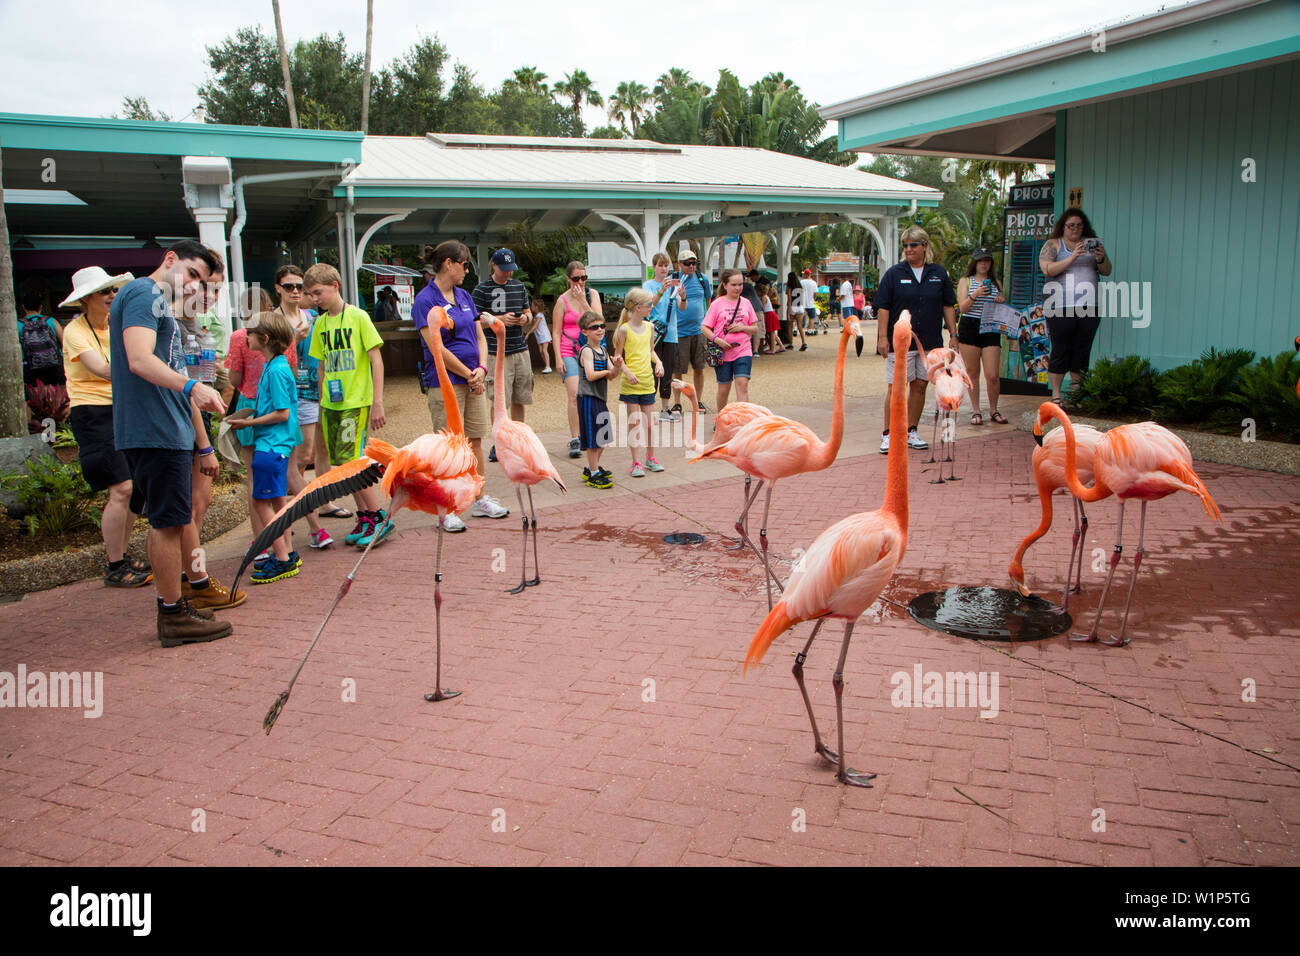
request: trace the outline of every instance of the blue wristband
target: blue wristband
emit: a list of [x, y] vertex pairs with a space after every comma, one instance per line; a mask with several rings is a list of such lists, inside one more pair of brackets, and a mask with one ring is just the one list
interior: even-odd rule
[[197, 383], [197, 379], [190, 379], [182, 390], [184, 396], [188, 399], [194, 387]]

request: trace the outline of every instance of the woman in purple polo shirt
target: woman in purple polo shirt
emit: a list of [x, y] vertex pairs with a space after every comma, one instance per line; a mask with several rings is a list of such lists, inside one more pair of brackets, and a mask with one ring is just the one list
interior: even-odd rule
[[[458, 240], [448, 240], [438, 245], [426, 259], [435, 275], [413, 301], [412, 318], [422, 340], [424, 360], [424, 380], [434, 431], [445, 428], [447, 420], [431, 348], [440, 348], [464, 424], [465, 433], [476, 459], [478, 473], [485, 476], [485, 463], [481, 445], [491, 426], [485, 387], [486, 368], [482, 360], [486, 353], [486, 342], [471, 295], [461, 287], [469, 268], [470, 249]], [[484, 493], [472, 506], [470, 516], [500, 518], [510, 513], [496, 499]], [[455, 327], [441, 330], [439, 338], [428, 324], [428, 313], [436, 305], [444, 308]], [[444, 531], [462, 532], [467, 528], [457, 515], [448, 513], [443, 520]]]

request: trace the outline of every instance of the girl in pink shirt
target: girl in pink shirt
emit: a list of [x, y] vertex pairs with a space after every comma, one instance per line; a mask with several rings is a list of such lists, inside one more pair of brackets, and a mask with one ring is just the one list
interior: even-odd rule
[[723, 292], [709, 307], [700, 330], [707, 341], [725, 345], [722, 364], [715, 368], [717, 380], [717, 407], [719, 411], [727, 404], [732, 382], [736, 383], [737, 401], [749, 402], [748, 388], [752, 367], [752, 353], [751, 336], [758, 331], [758, 318], [748, 300], [740, 296], [744, 283], [744, 272], [736, 269], [726, 269], [720, 273], [720, 285]]

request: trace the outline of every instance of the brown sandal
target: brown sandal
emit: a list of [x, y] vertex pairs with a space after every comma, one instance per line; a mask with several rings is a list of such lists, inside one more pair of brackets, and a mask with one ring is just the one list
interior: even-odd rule
[[979, 426], [983, 424], [982, 414], [978, 411], [973, 413], [970, 420], [970, 424], [974, 426]]
[[991, 413], [990, 419], [993, 423], [1000, 424], [1009, 424], [1009, 422], [998, 410]]

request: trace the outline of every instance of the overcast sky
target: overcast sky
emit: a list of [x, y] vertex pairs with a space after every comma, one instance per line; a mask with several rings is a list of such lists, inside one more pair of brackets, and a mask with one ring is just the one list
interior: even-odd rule
[[[843, 0], [729, 3], [650, 4], [611, 0], [596, 4], [501, 1], [485, 4], [376, 0], [374, 42], [376, 70], [400, 55], [422, 36], [437, 35], [454, 59], [468, 63], [485, 89], [494, 89], [520, 65], [536, 65], [554, 81], [575, 69], [585, 69], [606, 97], [625, 79], [652, 87], [658, 75], [677, 65], [713, 86], [719, 68], [728, 67], [746, 84], [776, 70], [799, 83], [810, 100], [825, 105], [1018, 49], [1156, 11], [1160, 0], [1090, 0], [1076, 4], [1009, 0], [847, 3]], [[181, 120], [199, 104], [195, 90], [208, 76], [205, 49], [245, 25], [260, 24], [266, 36], [275, 37], [270, 0], [226, 0], [221, 4], [102, 0], [0, 0], [0, 111], [101, 117], [120, 111], [123, 97], [145, 95], [153, 107]], [[287, 42], [342, 31], [350, 51], [364, 52], [366, 3], [362, 0], [281, 0]], [[604, 124], [603, 112], [590, 111], [587, 123]]]

